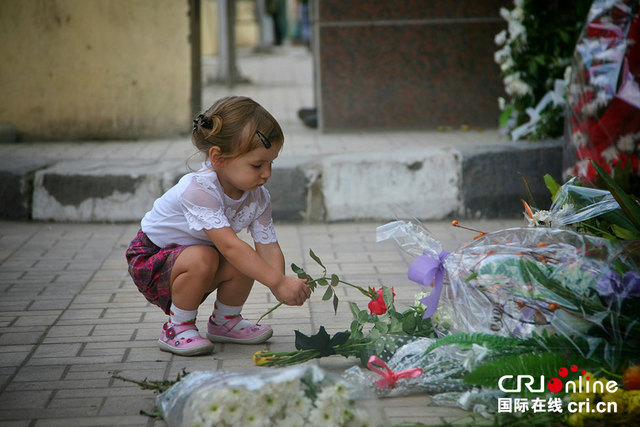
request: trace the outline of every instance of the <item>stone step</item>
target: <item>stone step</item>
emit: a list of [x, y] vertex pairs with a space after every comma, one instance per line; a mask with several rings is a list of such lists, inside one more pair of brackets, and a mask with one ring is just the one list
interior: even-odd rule
[[[430, 147], [391, 151], [338, 154], [316, 157], [291, 157], [279, 159], [267, 187], [271, 193], [274, 219], [278, 221], [312, 221], [380, 220], [411, 216], [425, 220], [452, 218], [499, 218], [520, 216], [523, 208], [520, 199], [527, 199], [523, 177], [528, 181], [535, 200], [544, 207], [549, 204], [550, 195], [543, 182], [542, 176], [548, 173], [560, 182], [562, 163], [562, 144], [556, 141], [531, 143], [499, 143], [475, 147]], [[151, 207], [154, 200], [175, 184], [184, 172], [184, 163], [168, 161], [142, 163], [135, 160], [19, 161], [5, 159], [0, 163], [2, 218], [81, 222], [110, 222], [139, 221]]]

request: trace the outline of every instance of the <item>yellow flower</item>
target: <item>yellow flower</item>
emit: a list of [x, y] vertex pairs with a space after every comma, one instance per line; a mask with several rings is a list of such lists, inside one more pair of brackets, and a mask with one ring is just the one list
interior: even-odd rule
[[254, 352], [253, 359], [254, 363], [259, 366], [264, 365], [270, 363], [273, 358], [272, 356], [268, 356], [266, 355], [271, 353], [265, 350], [261, 350], [255, 353]]
[[576, 427], [582, 427], [584, 426], [584, 422], [583, 415], [580, 413], [574, 413], [570, 415], [569, 415], [567, 419], [567, 423], [571, 426]]
[[615, 402], [617, 406], [618, 410], [622, 410], [624, 408], [625, 398], [625, 393], [623, 389], [618, 389], [613, 393], [604, 393], [602, 396], [602, 402]]
[[625, 392], [624, 392], [627, 403], [626, 409], [627, 413], [632, 414], [636, 414], [640, 415], [640, 390], [630, 390]]

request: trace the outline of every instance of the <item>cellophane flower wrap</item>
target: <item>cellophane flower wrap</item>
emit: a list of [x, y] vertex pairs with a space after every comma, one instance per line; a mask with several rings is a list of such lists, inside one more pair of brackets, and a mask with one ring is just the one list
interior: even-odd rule
[[191, 373], [156, 398], [156, 404], [169, 427], [256, 426], [306, 426], [311, 425], [334, 426], [375, 426], [384, 424], [384, 416], [367, 393], [350, 383], [315, 366], [295, 366], [286, 368], [253, 370], [236, 372], [200, 371]]
[[[623, 247], [608, 240], [567, 230], [548, 228], [512, 228], [486, 234], [449, 254], [443, 262], [447, 277], [436, 312], [432, 319], [435, 328], [443, 334], [460, 332], [494, 334], [508, 337], [529, 338], [534, 334], [550, 333], [565, 336], [584, 357], [595, 357], [614, 370], [627, 356], [640, 350], [640, 325], [637, 314], [640, 309], [640, 270]], [[393, 224], [393, 233], [386, 233], [403, 247], [411, 249], [413, 254], [419, 245], [426, 244], [423, 252], [433, 254], [439, 250], [439, 244], [433, 247], [433, 239], [427, 238], [428, 232], [415, 223], [398, 221]]]
[[638, 0], [594, 0], [586, 23], [576, 45], [573, 63], [573, 72], [567, 96], [567, 111], [565, 123], [565, 177], [570, 176], [585, 178], [592, 182], [597, 175], [589, 160], [593, 160], [614, 176], [621, 171], [636, 177], [639, 172], [638, 158], [640, 143], [640, 21]]

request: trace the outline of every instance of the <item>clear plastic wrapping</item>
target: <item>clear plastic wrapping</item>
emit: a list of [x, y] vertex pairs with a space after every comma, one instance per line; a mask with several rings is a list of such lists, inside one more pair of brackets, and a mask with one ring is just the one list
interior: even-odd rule
[[[523, 338], [531, 337], [532, 333], [557, 333], [570, 338], [586, 357], [600, 347], [615, 365], [615, 354], [625, 345], [637, 346], [640, 342], [640, 327], [635, 309], [640, 308], [640, 273], [632, 258], [626, 256], [623, 248], [605, 239], [566, 230], [547, 228], [513, 228], [486, 234], [451, 253], [442, 262], [447, 278], [432, 323], [441, 333], [476, 332]], [[423, 237], [429, 233], [414, 222], [397, 221], [382, 227], [381, 237], [394, 239], [403, 247], [409, 247], [415, 256], [415, 248], [422, 244], [431, 245], [431, 241]], [[424, 253], [437, 253], [439, 245], [424, 247]]]
[[461, 349], [456, 346], [442, 346], [426, 354], [426, 350], [436, 341], [430, 338], [419, 338], [399, 348], [386, 364], [390, 370], [396, 373], [413, 369], [421, 369], [423, 374], [413, 377], [407, 377], [398, 379], [394, 387], [378, 387], [375, 381], [381, 377], [374, 372], [355, 366], [347, 370], [344, 375], [347, 380], [368, 386], [380, 396], [395, 396], [416, 393], [428, 393], [461, 392], [471, 388], [463, 382], [462, 378], [464, 374], [476, 361], [481, 359], [486, 352], [477, 347], [470, 349]]
[[614, 211], [620, 210], [620, 205], [609, 191], [593, 188], [574, 185], [575, 177], [562, 186], [558, 192], [549, 211], [547, 222], [551, 227], [558, 228], [584, 221]]
[[574, 56], [572, 77], [567, 96], [567, 113], [565, 121], [565, 139], [568, 145], [565, 150], [565, 175], [593, 181], [596, 176], [591, 160], [595, 161], [610, 172], [616, 167], [626, 169], [627, 173], [638, 175], [638, 156], [640, 144], [640, 18], [638, 14], [639, 4], [638, 0], [594, 0], [585, 25], [576, 45]]
[[378, 406], [373, 404], [375, 397], [356, 385], [314, 366], [313, 365], [234, 372], [200, 371], [191, 373], [156, 398], [156, 404], [169, 427], [248, 426], [296, 425], [348, 426], [368, 425], [384, 425], [384, 417]]

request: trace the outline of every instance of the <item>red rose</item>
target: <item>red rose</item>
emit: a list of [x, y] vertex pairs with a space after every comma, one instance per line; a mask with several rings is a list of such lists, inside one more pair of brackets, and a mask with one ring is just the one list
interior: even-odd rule
[[[371, 313], [374, 314], [381, 315], [386, 313], [388, 309], [384, 301], [382, 293], [383, 293], [382, 287], [377, 290], [378, 295], [377, 299], [373, 300], [373, 299], [368, 303], [368, 307]], [[392, 287], [393, 297], [395, 297], [395, 294]]]

